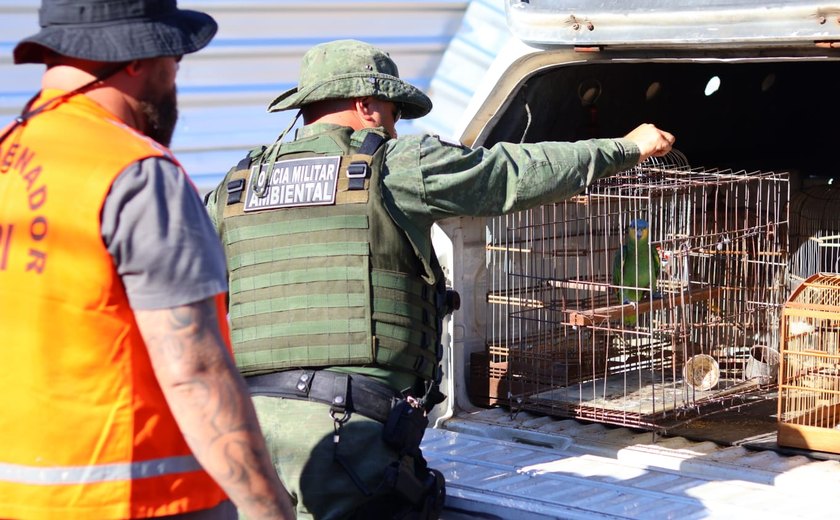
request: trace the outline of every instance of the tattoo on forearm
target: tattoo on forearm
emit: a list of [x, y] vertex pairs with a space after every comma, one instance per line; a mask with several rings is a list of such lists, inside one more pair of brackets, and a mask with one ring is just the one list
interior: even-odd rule
[[250, 397], [218, 334], [217, 313], [214, 301], [210, 300], [163, 311], [150, 311], [141, 313], [141, 327], [160, 383], [185, 437], [198, 458], [235, 501], [243, 500], [255, 506], [260, 505], [271, 509], [276, 506], [276, 479], [273, 466], [262, 442], [262, 434], [250, 403]]

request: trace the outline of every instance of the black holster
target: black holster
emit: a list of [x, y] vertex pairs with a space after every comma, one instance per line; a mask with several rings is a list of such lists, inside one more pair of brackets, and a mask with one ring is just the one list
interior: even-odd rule
[[428, 468], [424, 459], [420, 458], [422, 463], [418, 464], [416, 459], [406, 456], [399, 461], [391, 464], [386, 470], [386, 482], [393, 486], [393, 491], [404, 499], [407, 504], [392, 516], [394, 520], [438, 520], [444, 506], [446, 494], [444, 477], [440, 471]]
[[413, 455], [419, 451], [419, 447], [429, 421], [424, 409], [420, 407], [413, 407], [406, 399], [402, 399], [394, 405], [383, 427], [383, 441], [402, 455], [406, 454]]
[[435, 520], [440, 516], [445, 500], [445, 480], [441, 472], [429, 468], [420, 450], [420, 444], [429, 421], [423, 407], [415, 407], [405, 400], [401, 400], [393, 408], [383, 428], [383, 441], [401, 454], [399, 460], [389, 465], [385, 472], [385, 483], [394, 493], [402, 498], [406, 504], [392, 518], [404, 520]]

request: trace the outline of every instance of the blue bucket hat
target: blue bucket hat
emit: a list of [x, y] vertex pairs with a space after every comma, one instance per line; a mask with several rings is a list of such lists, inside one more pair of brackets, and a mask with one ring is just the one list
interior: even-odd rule
[[15, 64], [32, 63], [43, 63], [45, 48], [63, 56], [101, 62], [125, 62], [139, 59], [183, 55], [197, 51], [208, 44], [217, 31], [217, 24], [211, 16], [203, 12], [177, 9], [176, 0], [43, 0], [39, 13], [40, 32], [19, 42], [13, 51]]

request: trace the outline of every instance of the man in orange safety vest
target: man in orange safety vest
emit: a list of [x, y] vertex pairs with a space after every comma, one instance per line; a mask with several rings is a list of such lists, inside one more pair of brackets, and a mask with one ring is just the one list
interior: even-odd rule
[[15, 63], [45, 63], [41, 89], [14, 121], [0, 131], [0, 421], [0, 518], [144, 518], [235, 519], [236, 507], [249, 518], [293, 518], [292, 502], [271, 463], [246, 387], [231, 358], [224, 303], [227, 286], [224, 254], [197, 192], [168, 148], [177, 117], [175, 79], [181, 57], [205, 47], [216, 33], [217, 23], [206, 13], [178, 9], [175, 0], [44, 0], [39, 14], [42, 30], [14, 47]]

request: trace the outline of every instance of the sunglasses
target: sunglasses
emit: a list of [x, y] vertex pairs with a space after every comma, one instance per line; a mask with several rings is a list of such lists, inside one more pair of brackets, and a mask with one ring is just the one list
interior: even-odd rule
[[402, 105], [398, 103], [394, 103], [395, 108], [393, 113], [394, 123], [396, 123], [401, 119], [402, 115]]

